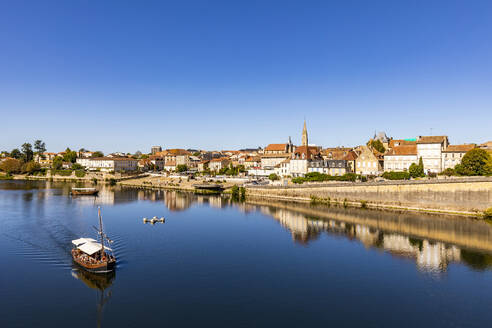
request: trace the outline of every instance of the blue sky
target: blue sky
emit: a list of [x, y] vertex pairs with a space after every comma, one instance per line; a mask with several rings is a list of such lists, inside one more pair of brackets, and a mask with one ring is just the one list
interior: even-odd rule
[[0, 111], [4, 120], [0, 130], [0, 150], [18, 147], [24, 142], [39, 138], [45, 141], [50, 151], [59, 151], [67, 147], [132, 152], [137, 150], [150, 151], [150, 146], [216, 149], [236, 149], [286, 141], [290, 134], [295, 143], [300, 143], [303, 120], [307, 120], [311, 143], [327, 146], [364, 144], [376, 129], [396, 138], [433, 134], [448, 134], [452, 143], [492, 141], [492, 1], [262, 1], [4, 1], [0, 3]]

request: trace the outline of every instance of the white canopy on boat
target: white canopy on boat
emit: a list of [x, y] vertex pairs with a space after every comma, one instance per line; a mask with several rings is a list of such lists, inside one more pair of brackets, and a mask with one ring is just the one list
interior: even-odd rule
[[97, 241], [95, 239], [91, 238], [78, 238], [80, 239], [72, 240], [72, 243], [77, 246], [81, 245], [85, 243], [92, 242], [96, 242], [97, 244]]
[[[97, 252], [101, 250], [101, 244], [100, 244], [96, 242], [88, 242], [76, 247], [80, 250], [85, 253], [89, 255], [92, 255]], [[105, 246], [104, 245], [104, 249], [110, 251], [112, 251], [112, 249]]]

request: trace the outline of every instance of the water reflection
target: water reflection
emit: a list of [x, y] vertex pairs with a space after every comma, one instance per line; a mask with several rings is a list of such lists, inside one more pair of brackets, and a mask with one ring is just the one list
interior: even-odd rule
[[97, 303], [97, 327], [101, 327], [102, 323], [102, 318], [104, 305], [109, 302], [112, 295], [112, 291], [110, 287], [115, 279], [115, 272], [112, 272], [104, 274], [99, 274], [91, 273], [81, 269], [74, 265], [71, 273], [74, 278], [84, 283], [88, 287], [96, 290], [98, 302]]
[[[330, 208], [330, 212], [326, 212], [327, 208], [315, 206], [303, 206], [287, 205], [288, 209], [271, 206], [257, 205], [259, 210], [264, 214], [271, 216], [290, 232], [294, 241], [305, 245], [319, 238], [322, 233], [330, 235], [342, 235], [349, 239], [358, 240], [368, 249], [378, 249], [387, 252], [396, 257], [413, 259], [418, 269], [424, 272], [445, 272], [450, 262], [460, 262], [478, 270], [490, 270], [492, 266], [492, 254], [488, 251], [492, 245], [490, 237], [490, 226], [483, 222], [475, 220], [448, 218], [439, 218], [431, 216], [423, 216], [427, 221], [421, 221], [419, 229], [428, 232], [423, 235], [439, 237], [445, 240], [453, 239], [465, 244], [472, 240], [474, 245], [480, 244], [483, 249], [471, 249], [461, 248], [457, 245], [448, 243], [431, 238], [423, 238], [416, 235], [406, 235], [390, 229], [384, 229], [385, 226], [395, 228], [394, 221], [398, 221], [400, 231], [406, 231], [412, 228], [405, 225], [415, 215], [409, 214], [396, 214], [390, 213]], [[444, 229], [440, 230], [435, 227], [441, 227], [442, 223], [436, 223], [438, 219], [447, 220], [451, 227], [455, 226], [460, 229], [453, 230], [448, 226]], [[357, 222], [362, 214], [368, 217], [372, 216], [371, 225], [364, 225]], [[294, 211], [302, 208], [307, 212], [321, 214], [315, 217]], [[473, 234], [474, 225], [479, 225], [481, 229], [480, 234]], [[345, 220], [338, 219], [341, 215]], [[434, 230], [429, 228], [434, 226]]]
[[[37, 210], [42, 212], [42, 203], [48, 200], [50, 194], [67, 196], [67, 201], [83, 206], [112, 205], [133, 202], [137, 200], [143, 201], [160, 202], [171, 211], [185, 211], [195, 204], [219, 209], [232, 206], [244, 213], [259, 212], [274, 219], [291, 234], [293, 241], [297, 244], [306, 246], [320, 238], [323, 234], [331, 236], [337, 235], [352, 240], [358, 241], [368, 249], [382, 250], [396, 257], [412, 259], [421, 272], [446, 272], [450, 263], [463, 263], [476, 270], [490, 270], [492, 266], [492, 226], [483, 221], [469, 219], [419, 214], [375, 211], [326, 206], [255, 200], [250, 199], [245, 203], [234, 203], [229, 198], [213, 195], [200, 195], [170, 190], [147, 190], [105, 185], [97, 185], [99, 192], [98, 197], [70, 197], [70, 184], [50, 182], [45, 183], [41, 182], [26, 183], [21, 181], [9, 181], [2, 184], [2, 189], [21, 190], [27, 191], [20, 195], [26, 212], [35, 200]], [[36, 198], [31, 190], [38, 189]]]

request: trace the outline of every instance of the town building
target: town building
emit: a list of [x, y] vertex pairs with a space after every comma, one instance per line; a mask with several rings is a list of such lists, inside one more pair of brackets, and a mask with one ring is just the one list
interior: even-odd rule
[[212, 171], [218, 172], [219, 171], [223, 168], [228, 166], [230, 164], [230, 160], [224, 157], [225, 158], [218, 158], [210, 160], [209, 164], [209, 170]]
[[261, 157], [257, 156], [248, 156], [244, 161], [243, 165], [244, 165], [246, 169], [252, 168], [255, 167], [260, 167], [261, 163]]
[[154, 155], [157, 153], [162, 152], [162, 150], [161, 146], [152, 146], [151, 149], [151, 154]]
[[308, 173], [312, 172], [316, 172], [329, 175], [336, 176], [340, 176], [348, 173], [348, 166], [346, 160], [327, 160], [321, 159], [323, 160], [318, 160], [308, 161], [308, 165], [307, 167]]
[[132, 158], [114, 157], [101, 157], [97, 158], [77, 158], [76, 161], [79, 164], [90, 170], [95, 170], [121, 172], [135, 171], [138, 167], [138, 161]]
[[207, 170], [208, 168], [208, 163], [211, 161], [207, 160], [203, 160], [201, 161], [197, 164], [197, 168], [199, 172], [203, 172]]
[[285, 159], [290, 158], [290, 154], [284, 153], [281, 153], [277, 154], [265, 154], [261, 156], [261, 168], [266, 169], [272, 169], [279, 164], [285, 160]]
[[418, 163], [417, 148], [416, 144], [407, 145], [393, 146], [384, 156], [384, 171], [408, 171], [411, 164]]
[[56, 153], [49, 152], [45, 152], [41, 154], [36, 154], [34, 157], [34, 161], [41, 165], [42, 166], [51, 166], [53, 162], [54, 159], [58, 156], [60, 156]]
[[418, 158], [422, 157], [425, 172], [439, 173], [442, 172], [443, 168], [442, 152], [448, 147], [449, 141], [447, 136], [420, 136], [417, 140], [417, 154]]
[[384, 158], [382, 154], [371, 148], [365, 145], [363, 146], [359, 146], [355, 151], [357, 155], [357, 159], [355, 161], [356, 165], [355, 170], [357, 174], [366, 175], [378, 175], [383, 172], [383, 168]]
[[476, 148], [476, 144], [463, 144], [461, 145], [450, 145], [442, 151], [442, 170], [445, 170], [449, 168], [454, 168], [458, 164], [460, 164], [463, 157], [469, 150]]

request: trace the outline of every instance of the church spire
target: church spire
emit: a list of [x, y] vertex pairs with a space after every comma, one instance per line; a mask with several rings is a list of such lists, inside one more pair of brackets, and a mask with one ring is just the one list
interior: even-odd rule
[[304, 120], [304, 125], [302, 135], [302, 146], [308, 146], [308, 136], [306, 124], [306, 120]]

